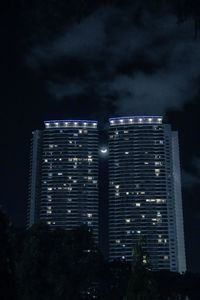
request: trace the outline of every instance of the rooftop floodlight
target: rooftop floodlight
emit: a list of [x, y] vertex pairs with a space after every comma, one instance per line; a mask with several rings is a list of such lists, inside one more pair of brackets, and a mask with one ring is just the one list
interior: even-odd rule
[[65, 122], [65, 125], [68, 125], [68, 122]]
[[152, 120], [152, 118], [147, 119], [149, 120], [150, 123]]
[[54, 124], [57, 126], [60, 124], [57, 122]]
[[162, 118], [158, 118], [158, 121], [161, 122], [162, 120]]
[[114, 120], [109, 121], [111, 122], [112, 125], [114, 122]]
[[131, 122], [134, 120], [131, 118], [128, 120]]
[[98, 125], [96, 124], [98, 123], [93, 123], [94, 126]]
[[143, 119], [141, 118], [139, 118], [139, 122], [142, 122]]
[[75, 122], [74, 121], [74, 125], [77, 125], [79, 123]]
[[120, 119], [120, 121], [122, 124], [124, 120], [122, 119]]

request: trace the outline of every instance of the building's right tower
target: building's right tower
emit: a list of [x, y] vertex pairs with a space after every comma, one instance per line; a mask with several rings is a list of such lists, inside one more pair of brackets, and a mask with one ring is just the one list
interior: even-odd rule
[[186, 271], [186, 267], [184, 237], [180, 169], [178, 138], [177, 132], [173, 132], [169, 124], [163, 124], [161, 116], [133, 116], [129, 117], [111, 118], [109, 121], [110, 125], [109, 130], [109, 256], [110, 260], [121, 259], [132, 260], [132, 248], [139, 240], [144, 239], [144, 246], [150, 258], [151, 265], [154, 270], [166, 269], [180, 273]]

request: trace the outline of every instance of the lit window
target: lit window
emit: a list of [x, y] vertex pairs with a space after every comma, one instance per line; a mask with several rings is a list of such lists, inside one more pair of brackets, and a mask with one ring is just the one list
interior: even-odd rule
[[90, 213], [88, 213], [87, 216], [88, 218], [92, 218], [92, 214]]
[[145, 217], [144, 213], [143, 215], [140, 216], [144, 219]]
[[118, 239], [116, 241], [116, 243], [120, 244], [118, 243], [122, 242]]
[[48, 160], [49, 159], [44, 159], [44, 163], [45, 161], [47, 164]]
[[61, 172], [59, 172], [58, 175], [59, 176], [63, 175], [63, 173]]
[[160, 175], [160, 169], [155, 169], [155, 175], [158, 176]]
[[155, 162], [155, 166], [161, 166], [163, 164], [160, 162]]
[[49, 192], [50, 191], [53, 189], [50, 187], [47, 188]]
[[129, 195], [129, 192], [126, 192], [126, 195]]
[[142, 205], [140, 203], [136, 203], [136, 207], [140, 207]]
[[71, 210], [67, 210], [68, 213], [71, 213]]
[[143, 258], [143, 264], [147, 264], [147, 262], [146, 258]]
[[139, 234], [142, 232], [139, 230], [135, 231]]
[[125, 152], [126, 155], [130, 153], [129, 152]]
[[130, 223], [131, 221], [131, 219], [125, 219], [126, 223]]
[[169, 257], [166, 255], [162, 258], [164, 258], [164, 260], [168, 260]]

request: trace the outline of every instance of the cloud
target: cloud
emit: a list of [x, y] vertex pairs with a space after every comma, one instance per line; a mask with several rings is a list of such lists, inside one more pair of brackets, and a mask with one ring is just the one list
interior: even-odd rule
[[69, 96], [76, 96], [84, 94], [84, 87], [78, 83], [72, 82], [60, 83], [58, 84], [50, 81], [48, 82], [47, 83], [47, 88], [49, 92], [52, 96], [58, 100], [62, 100], [64, 97]]
[[79, 97], [92, 89], [94, 101], [115, 101], [115, 113], [121, 114], [128, 113], [164, 114], [170, 108], [181, 108], [185, 102], [189, 101], [198, 93], [200, 74], [200, 41], [194, 41], [192, 36], [193, 28], [190, 20], [178, 26], [176, 16], [168, 13], [153, 14], [146, 11], [139, 12], [133, 4], [121, 11], [117, 6], [105, 6], [95, 11], [80, 22], [74, 24], [45, 45], [38, 45], [33, 48], [27, 59], [27, 63], [39, 73], [41, 72], [45, 81], [52, 83], [46, 85], [49, 93], [57, 100], [64, 101], [71, 95]]
[[44, 65], [50, 65], [55, 64], [62, 63], [63, 60], [75, 58], [82, 59], [87, 59], [87, 57], [90, 61], [92, 57], [96, 57], [98, 53], [102, 48], [104, 44], [105, 34], [105, 29], [104, 29], [107, 17], [109, 16], [109, 8], [105, 10], [99, 10], [85, 19], [83, 19], [81, 23], [75, 22], [69, 29], [67, 28], [65, 32], [61, 32], [55, 39], [44, 45], [38, 45], [33, 48], [30, 54], [27, 58], [27, 64], [34, 68], [38, 68], [38, 69]]

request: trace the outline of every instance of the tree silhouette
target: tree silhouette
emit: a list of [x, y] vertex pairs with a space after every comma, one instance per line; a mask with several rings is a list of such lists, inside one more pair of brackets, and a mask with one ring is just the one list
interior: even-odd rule
[[132, 263], [131, 274], [128, 285], [127, 291], [124, 300], [154, 300], [158, 299], [157, 289], [156, 288], [156, 284], [153, 278], [152, 273], [150, 269], [150, 265], [149, 260], [147, 253], [145, 253], [143, 249], [144, 243], [142, 239], [138, 241], [138, 242], [133, 248], [133, 259]]
[[5, 300], [16, 299], [16, 291], [15, 278], [14, 247], [14, 233], [13, 228], [11, 223], [5, 214], [0, 209], [0, 298], [1, 300]]

